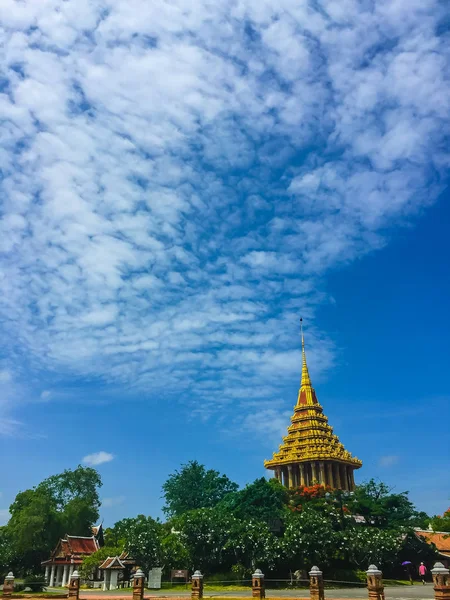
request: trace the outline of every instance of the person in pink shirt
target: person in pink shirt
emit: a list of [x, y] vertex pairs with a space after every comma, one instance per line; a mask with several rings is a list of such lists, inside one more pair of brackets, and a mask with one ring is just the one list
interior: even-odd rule
[[423, 562], [422, 561], [419, 567], [419, 575], [422, 580], [422, 582], [425, 586], [425, 577], [427, 573], [427, 569]]

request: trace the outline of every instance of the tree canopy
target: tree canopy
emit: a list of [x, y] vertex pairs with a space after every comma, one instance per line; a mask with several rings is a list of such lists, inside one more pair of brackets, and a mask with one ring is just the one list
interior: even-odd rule
[[[401, 575], [401, 563], [405, 560], [432, 560], [437, 552], [414, 535], [414, 527], [428, 524], [428, 516], [417, 511], [405, 492], [395, 493], [383, 483], [372, 480], [359, 486], [351, 493], [316, 485], [288, 490], [277, 481], [260, 478], [241, 489], [226, 476], [192, 460], [170, 475], [164, 485], [166, 524], [145, 515], [122, 519], [104, 531], [105, 546], [83, 561], [82, 572], [86, 576], [102, 563], [105, 558], [125, 551], [145, 570], [161, 565], [167, 574], [171, 569], [201, 569], [205, 574], [224, 573], [228, 577], [247, 578], [256, 566], [284, 578], [292, 571], [307, 570], [315, 563], [333, 573], [352, 570], [365, 569], [371, 561], [384, 569], [387, 575]], [[100, 477], [93, 469], [79, 467], [74, 470], [50, 477], [34, 488], [19, 493], [10, 508], [11, 518], [8, 524], [0, 529], [0, 567], [5, 571], [13, 568], [22, 574], [40, 570], [40, 561], [48, 556], [59, 538], [66, 533], [85, 536], [98, 518]], [[430, 521], [439, 531], [447, 531], [450, 515], [448, 511]]]
[[200, 464], [196, 461], [191, 461], [181, 467], [180, 471], [176, 471], [169, 476], [163, 487], [165, 502], [163, 509], [166, 515], [171, 517], [181, 515], [188, 511], [201, 508], [209, 508], [215, 506], [229, 493], [237, 491], [238, 485], [230, 480], [226, 475], [221, 475], [218, 471], [210, 469], [206, 470], [205, 466]]
[[98, 520], [100, 503], [98, 489], [102, 484], [100, 476], [93, 468], [79, 466], [74, 471], [66, 470], [62, 474], [51, 476], [34, 488], [18, 493], [10, 508], [11, 516], [3, 534], [10, 542], [11, 563], [20, 565], [21, 570], [25, 572], [39, 570], [40, 562], [46, 558], [62, 536], [69, 532], [74, 535], [90, 535], [92, 525]]

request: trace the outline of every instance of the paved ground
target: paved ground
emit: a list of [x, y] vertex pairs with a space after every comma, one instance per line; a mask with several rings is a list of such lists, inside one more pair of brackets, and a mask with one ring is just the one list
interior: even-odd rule
[[[385, 587], [385, 594], [386, 600], [429, 600], [434, 598], [434, 593], [432, 583], [424, 585], [404, 586], [390, 586]], [[364, 588], [341, 588], [337, 589], [325, 589], [325, 597], [335, 600], [344, 600], [348, 599], [361, 600], [367, 600], [367, 590]], [[80, 600], [130, 600], [131, 593], [124, 593], [119, 590], [105, 593], [94, 591], [82, 590], [80, 593]], [[284, 598], [309, 599], [309, 594], [307, 590], [266, 590], [266, 595], [268, 599], [273, 598]], [[171, 600], [185, 599], [190, 597], [190, 591], [177, 591], [172, 593], [166, 590], [153, 592], [146, 589], [145, 598], [167, 598]], [[205, 589], [204, 598], [230, 597], [237, 598], [245, 598], [251, 600], [251, 591], [223, 591], [211, 592]]]

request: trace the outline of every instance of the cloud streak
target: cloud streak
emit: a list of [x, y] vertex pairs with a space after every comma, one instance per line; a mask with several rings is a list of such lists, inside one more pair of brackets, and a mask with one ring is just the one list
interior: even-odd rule
[[[34, 2], [5, 0], [0, 8], [5, 43], [0, 58], [5, 76], [1, 83], [0, 109], [5, 118], [0, 165], [3, 174], [0, 231], [0, 313], [5, 352], [23, 352], [34, 371], [55, 371], [65, 376], [101, 377], [108, 382], [152, 390], [154, 397], [189, 395], [201, 400], [204, 409], [238, 403], [245, 413], [242, 390], [259, 389], [261, 402], [269, 401], [280, 376], [291, 376], [300, 366], [295, 325], [300, 313], [313, 324], [315, 307], [327, 300], [321, 292], [321, 279], [330, 270], [386, 243], [385, 230], [413, 217], [439, 196], [450, 159], [444, 143], [449, 132], [448, 37], [440, 23], [444, 17], [440, 2], [383, 1], [375, 3], [282, 0], [277, 6], [265, 0], [237, 0], [227, 3], [133, 0], [127, 3], [94, 0]], [[333, 362], [333, 347], [311, 324], [308, 336], [314, 373]]]

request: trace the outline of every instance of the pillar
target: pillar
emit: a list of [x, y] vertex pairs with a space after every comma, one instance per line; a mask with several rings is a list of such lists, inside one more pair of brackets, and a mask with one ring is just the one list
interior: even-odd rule
[[310, 596], [311, 600], [324, 600], [324, 589], [323, 574], [317, 566], [313, 566], [309, 572], [310, 580]]
[[142, 570], [138, 568], [134, 576], [133, 583], [133, 600], [143, 600], [144, 590], [145, 576]]
[[6, 576], [4, 581], [3, 590], [3, 597], [10, 597], [14, 591], [14, 576], [12, 572], [9, 572]]
[[334, 483], [332, 469], [332, 463], [328, 462], [326, 463], [327, 471], [327, 484], [332, 488], [334, 488]]
[[351, 490], [352, 492], [355, 488], [354, 471], [354, 469], [350, 467], [350, 474], [351, 486]]
[[311, 463], [312, 474], [312, 478], [311, 485], [314, 485], [318, 480], [316, 467], [316, 463], [314, 462]]
[[110, 589], [110, 573], [111, 573], [109, 569], [105, 569], [104, 571], [102, 588], [104, 592]]
[[265, 588], [264, 575], [260, 569], [256, 569], [256, 571], [252, 575], [252, 597], [261, 599], [265, 598]]
[[281, 468], [279, 467], [278, 466], [275, 470], [275, 476], [277, 480], [281, 483], [282, 483], [282, 477]]
[[49, 583], [49, 587], [54, 587], [55, 581], [55, 566], [53, 563], [51, 566], [50, 578]]
[[320, 472], [319, 482], [324, 486], [326, 485], [325, 474], [325, 470], [323, 461], [320, 461], [319, 464], [319, 474]]
[[305, 480], [305, 468], [304, 464], [300, 464], [299, 466], [300, 476], [300, 484], [301, 486], [305, 486], [306, 485]]
[[203, 576], [199, 570], [196, 570], [192, 576], [191, 599], [203, 599]]
[[441, 562], [437, 562], [431, 570], [432, 575], [433, 579], [434, 589], [434, 594], [435, 600], [450, 600], [450, 573], [449, 569], [445, 568]]
[[72, 572], [69, 581], [69, 598], [73, 598], [73, 600], [79, 600], [80, 580], [80, 576], [77, 570], [73, 571]]
[[287, 470], [288, 468], [288, 485], [289, 489], [292, 489], [294, 487], [293, 484], [293, 472], [292, 465], [288, 465]]
[[384, 600], [384, 589], [382, 577], [382, 572], [374, 565], [370, 565], [366, 573], [367, 577], [367, 582], [368, 594], [369, 600]]
[[50, 565], [46, 565], [45, 570], [45, 580], [47, 585], [48, 585], [50, 574]]
[[65, 565], [63, 566], [62, 579], [62, 587], [66, 586], [68, 584], [69, 568], [70, 565]]
[[288, 472], [288, 471], [287, 467], [283, 467], [283, 484], [285, 487], [289, 487]]
[[68, 581], [70, 582], [72, 576], [74, 572], [75, 567], [74, 566], [72, 563], [69, 568], [69, 572]]
[[335, 463], [334, 465], [335, 471], [335, 477], [336, 489], [342, 489], [340, 474], [340, 465], [339, 463]]
[[118, 578], [118, 571], [117, 569], [113, 569], [110, 573], [110, 584], [109, 589], [112, 590], [117, 589], [118, 585], [117, 586]]

